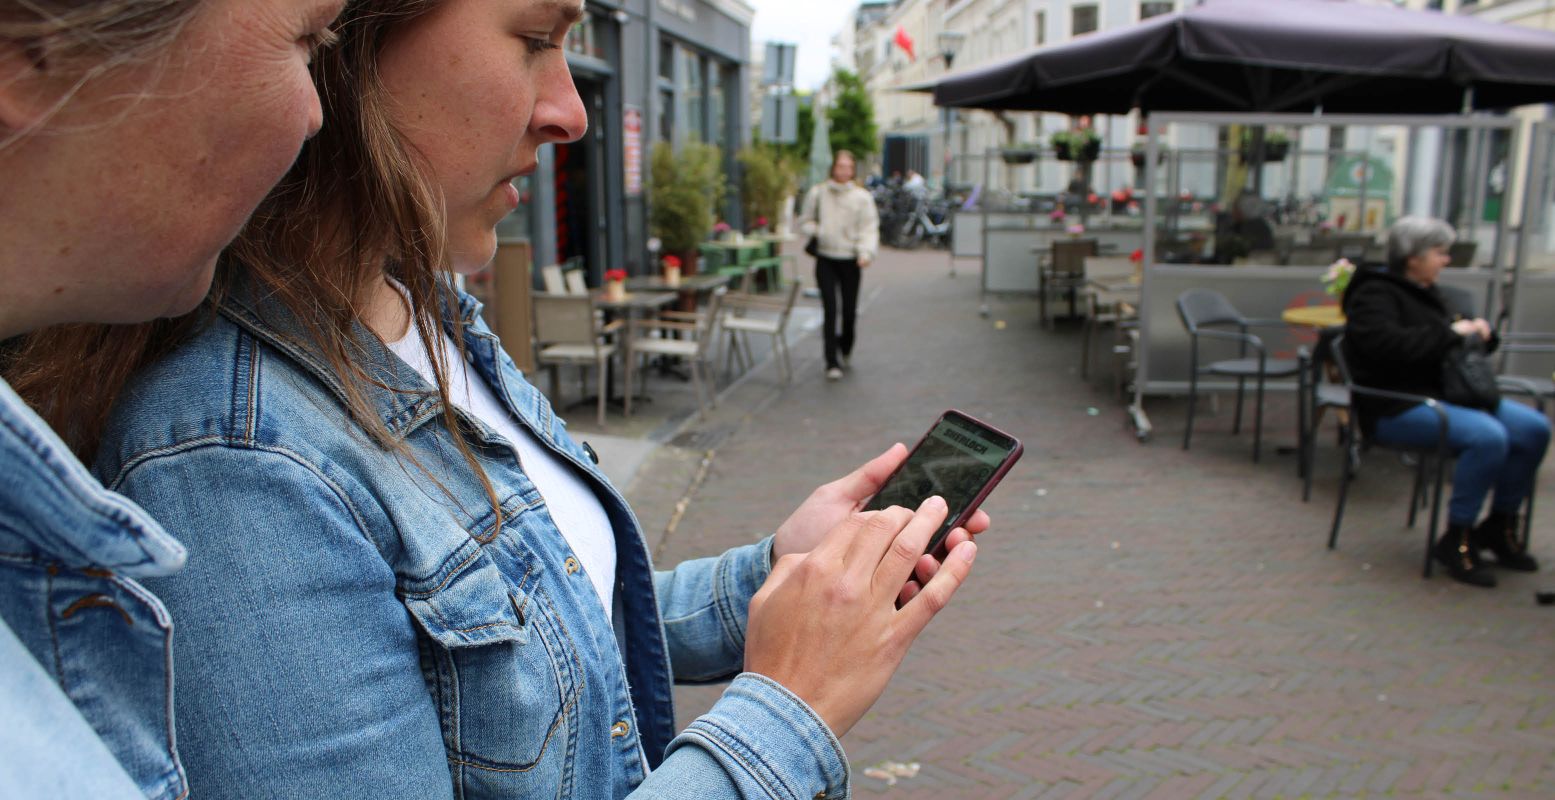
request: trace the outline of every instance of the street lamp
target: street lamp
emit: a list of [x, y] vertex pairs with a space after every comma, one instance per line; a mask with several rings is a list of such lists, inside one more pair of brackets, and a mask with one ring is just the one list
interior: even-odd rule
[[[941, 191], [944, 196], [949, 197], [952, 158], [951, 145], [952, 126], [956, 109], [947, 107], [941, 110], [944, 118], [943, 159]], [[953, 31], [940, 31], [936, 38], [940, 53], [944, 60], [946, 74], [950, 73], [955, 55], [966, 37], [965, 32]], [[954, 245], [949, 251], [949, 277], [956, 277]]]
[[[937, 34], [936, 40], [945, 63], [945, 72], [949, 73], [958, 50], [967, 35], [962, 31], [942, 31]], [[942, 189], [948, 194], [948, 185], [950, 181], [950, 168], [952, 159], [951, 146], [952, 127], [955, 110], [949, 107], [942, 109], [944, 123]]]

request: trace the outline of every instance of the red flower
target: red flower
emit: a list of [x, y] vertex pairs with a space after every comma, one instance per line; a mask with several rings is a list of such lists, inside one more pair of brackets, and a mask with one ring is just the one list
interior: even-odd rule
[[678, 256], [671, 254], [665, 256], [662, 260], [663, 266], [668, 267], [679, 268], [682, 264], [682, 263]]
[[628, 275], [624, 269], [609, 269], [604, 274], [604, 279], [609, 282], [618, 281], [624, 281]]
[[1087, 202], [1094, 205], [1098, 202], [1099, 198], [1096, 193], [1092, 192], [1087, 195]]
[[1129, 257], [1132, 262], [1138, 262], [1142, 261], [1144, 255], [1141, 247], [1132, 252]]

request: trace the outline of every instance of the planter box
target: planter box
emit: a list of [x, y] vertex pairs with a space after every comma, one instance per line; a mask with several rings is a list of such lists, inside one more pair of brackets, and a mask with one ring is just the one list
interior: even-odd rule
[[1002, 160], [1007, 164], [1029, 164], [1034, 162], [1037, 157], [1037, 151], [1025, 149], [1006, 149], [1001, 152]]

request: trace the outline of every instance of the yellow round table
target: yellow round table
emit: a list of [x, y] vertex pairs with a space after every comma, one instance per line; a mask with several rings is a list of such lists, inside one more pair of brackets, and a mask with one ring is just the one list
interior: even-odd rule
[[1308, 306], [1285, 309], [1281, 315], [1281, 320], [1289, 324], [1317, 328], [1323, 328], [1341, 326], [1345, 324], [1346, 319], [1339, 305], [1323, 305], [1321, 306]]

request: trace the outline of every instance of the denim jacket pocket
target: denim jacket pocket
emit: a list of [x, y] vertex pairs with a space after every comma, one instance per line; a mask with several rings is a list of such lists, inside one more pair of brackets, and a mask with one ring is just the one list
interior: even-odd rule
[[403, 602], [425, 635], [421, 643], [423, 670], [439, 711], [448, 756], [456, 781], [507, 785], [534, 779], [536, 786], [567, 784], [571, 752], [576, 748], [578, 702], [583, 680], [577, 651], [537, 581], [538, 565], [525, 567], [516, 580], [504, 573], [473, 540], [460, 551], [466, 560], [426, 589], [402, 586]]

